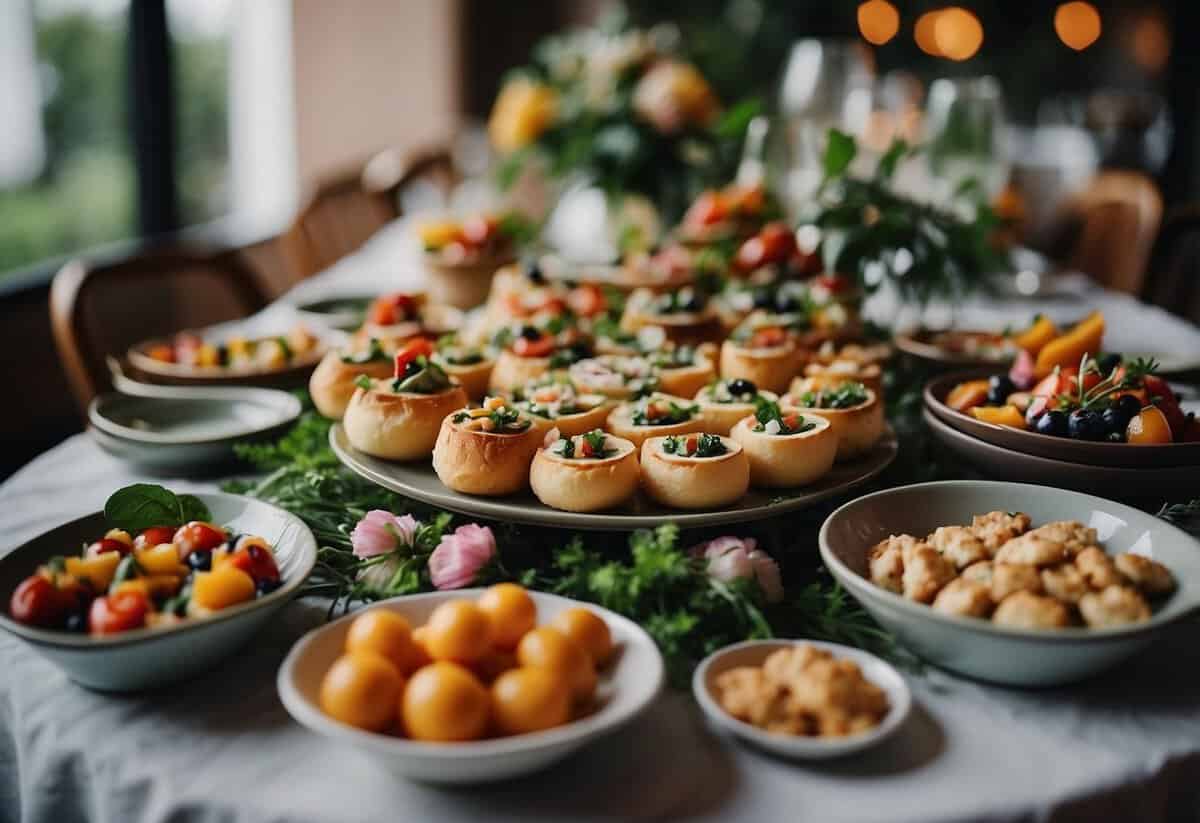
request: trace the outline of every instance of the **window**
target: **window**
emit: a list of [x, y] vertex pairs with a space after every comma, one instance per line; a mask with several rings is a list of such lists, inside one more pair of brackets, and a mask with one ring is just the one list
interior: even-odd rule
[[128, 140], [125, 73], [128, 47], [128, 0], [38, 0], [0, 4], [0, 122], [7, 133], [0, 143], [0, 272], [136, 234], [135, 166]]

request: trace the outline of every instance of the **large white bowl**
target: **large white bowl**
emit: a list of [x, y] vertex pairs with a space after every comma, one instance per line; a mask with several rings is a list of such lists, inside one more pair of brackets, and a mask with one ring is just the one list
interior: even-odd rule
[[[812, 760], [842, 757], [879, 744], [896, 732], [910, 713], [912, 703], [911, 692], [900, 673], [892, 666], [874, 655], [852, 647], [819, 641], [778, 639], [741, 642], [719, 649], [700, 663], [693, 676], [693, 692], [704, 713], [714, 725], [774, 754], [796, 760]], [[889, 709], [879, 725], [863, 733], [842, 737], [809, 737], [772, 733], [733, 717], [720, 706], [715, 686], [717, 677], [728, 670], [743, 666], [761, 666], [772, 652], [803, 643], [828, 651], [838, 658], [849, 658], [859, 665], [865, 678], [883, 690], [888, 697]]]
[[7, 605], [16, 586], [50, 558], [97, 539], [107, 530], [102, 513], [95, 513], [60, 526], [24, 544], [0, 560], [0, 626], [19, 637], [83, 686], [103, 691], [126, 692], [161, 686], [206, 670], [244, 644], [277, 612], [290, 601], [315, 564], [317, 548], [312, 532], [294, 515], [258, 500], [230, 494], [202, 493], [195, 495], [208, 506], [214, 522], [233, 531], [262, 536], [273, 546], [283, 582], [279, 589], [251, 601], [224, 609], [207, 618], [191, 620], [172, 628], [135, 630], [101, 637], [37, 628], [16, 622], [7, 615]]
[[[1200, 608], [1200, 543], [1172, 525], [1143, 511], [1087, 494], [1034, 485], [987, 481], [950, 481], [906, 486], [864, 496], [840, 507], [823, 524], [819, 539], [822, 558], [829, 571], [881, 624], [911, 650], [932, 663], [981, 680], [1020, 686], [1050, 686], [1084, 679], [1118, 663], [1150, 643], [1165, 626]], [[1026, 512], [1035, 526], [1058, 520], [1076, 520], [1097, 529], [1100, 542], [1110, 554], [1130, 550], [1152, 557], [1170, 568], [1180, 588], [1156, 608], [1149, 622], [1109, 629], [1073, 628], [1054, 630], [1023, 630], [997, 626], [986, 620], [946, 615], [872, 584], [867, 575], [868, 549], [889, 535], [907, 533], [923, 537], [940, 525], [970, 523], [972, 516], [996, 510]]]
[[[584, 606], [606, 620], [618, 650], [615, 660], [601, 674], [597, 695], [599, 706], [593, 713], [560, 727], [536, 733], [465, 743], [427, 743], [363, 731], [329, 718], [319, 707], [318, 694], [323, 676], [343, 650], [345, 637], [353, 614], [308, 633], [295, 644], [279, 670], [277, 683], [282, 702], [293, 718], [315, 732], [354, 749], [382, 767], [401, 776], [432, 783], [465, 784], [501, 780], [533, 772], [556, 762], [595, 738], [625, 725], [652, 702], [662, 686], [665, 665], [653, 640], [634, 622], [596, 606], [541, 592], [530, 592], [538, 609], [538, 625], [551, 621], [558, 612], [577, 606]], [[479, 596], [481, 588], [400, 597], [380, 602], [371, 608], [385, 608], [404, 616], [415, 626], [423, 624], [436, 606], [449, 600]]]

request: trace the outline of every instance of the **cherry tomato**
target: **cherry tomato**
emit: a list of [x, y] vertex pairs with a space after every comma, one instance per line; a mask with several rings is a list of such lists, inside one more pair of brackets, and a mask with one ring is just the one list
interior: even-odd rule
[[274, 558], [270, 551], [262, 546], [254, 543], [250, 543], [237, 549], [229, 559], [229, 564], [247, 573], [256, 583], [263, 580], [276, 581], [280, 580], [280, 574]]
[[432, 343], [424, 338], [418, 338], [411, 341], [401, 350], [396, 354], [395, 359], [394, 375], [398, 379], [403, 376], [409, 363], [422, 355], [428, 357], [433, 354], [434, 349]]
[[556, 346], [553, 338], [547, 336], [534, 340], [523, 337], [517, 338], [512, 347], [514, 354], [523, 357], [545, 357], [550, 355]]
[[152, 527], [142, 531], [137, 537], [134, 542], [134, 548], [139, 549], [156, 546], [165, 543], [169, 543], [173, 541], [177, 530], [170, 527]]
[[181, 557], [185, 557], [194, 551], [210, 551], [225, 543], [229, 539], [224, 530], [210, 523], [199, 521], [192, 521], [177, 529], [171, 541], [179, 547]]
[[758, 236], [763, 245], [762, 252], [763, 256], [762, 263], [784, 262], [796, 252], [796, 243], [794, 234], [786, 224], [780, 223], [770, 223], [759, 232]]
[[115, 552], [123, 556], [128, 553], [131, 549], [129, 545], [121, 541], [109, 538], [103, 538], [92, 543], [87, 547], [86, 556], [93, 557], [108, 552]]
[[787, 341], [786, 333], [782, 328], [776, 327], [767, 327], [758, 330], [754, 333], [751, 339], [751, 346], [757, 348], [769, 348], [782, 345]]
[[46, 627], [58, 627], [65, 617], [68, 607], [68, 602], [51, 581], [37, 573], [27, 578], [14, 590], [10, 602], [10, 612], [13, 618], [19, 622], [31, 625]]
[[582, 317], [590, 317], [600, 313], [606, 308], [606, 301], [603, 291], [594, 285], [583, 285], [572, 291], [569, 296], [569, 302], [574, 312]]
[[1148, 375], [1143, 378], [1143, 383], [1154, 405], [1160, 409], [1166, 418], [1173, 433], [1181, 436], [1188, 426], [1187, 417], [1179, 405], [1177, 398], [1166, 381], [1156, 375]]
[[823, 288], [833, 294], [838, 294], [849, 290], [850, 286], [850, 281], [846, 278], [836, 274], [825, 274], [816, 278], [816, 283]]
[[166, 345], [158, 345], [149, 349], [147, 353], [149, 357], [157, 361], [168, 363], [173, 363], [175, 360], [175, 353], [173, 347]]
[[460, 231], [461, 238], [466, 244], [477, 247], [485, 245], [492, 237], [499, 226], [495, 219], [482, 216], [473, 216], [463, 221]]
[[372, 305], [370, 313], [370, 322], [376, 325], [391, 325], [412, 318], [415, 313], [415, 302], [411, 296], [402, 293], [380, 296]]
[[151, 606], [148, 596], [137, 589], [126, 589], [107, 596], [100, 597], [93, 601], [89, 613], [89, 630], [91, 634], [103, 635], [114, 634], [142, 627]]
[[704, 227], [723, 221], [728, 215], [728, 209], [720, 193], [715, 191], [706, 191], [700, 195], [688, 210], [683, 221], [687, 226]]

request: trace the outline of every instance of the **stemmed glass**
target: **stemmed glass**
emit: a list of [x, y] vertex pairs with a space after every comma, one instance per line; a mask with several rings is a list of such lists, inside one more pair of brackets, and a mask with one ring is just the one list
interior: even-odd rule
[[1006, 143], [1004, 106], [1000, 89], [993, 77], [939, 79], [930, 86], [925, 117], [925, 149], [930, 175], [931, 201], [944, 206], [957, 207], [980, 201], [993, 202], [1009, 180], [1010, 166]]

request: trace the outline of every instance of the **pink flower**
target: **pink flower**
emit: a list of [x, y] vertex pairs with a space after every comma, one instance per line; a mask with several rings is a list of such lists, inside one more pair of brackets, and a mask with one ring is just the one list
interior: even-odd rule
[[693, 547], [690, 551], [691, 556], [707, 559], [706, 571], [712, 578], [725, 582], [740, 579], [754, 579], [768, 603], [779, 602], [784, 594], [780, 570], [776, 562], [765, 552], [757, 549], [756, 539], [723, 536]]
[[419, 524], [411, 515], [398, 516], [383, 510], [371, 510], [356, 525], [351, 534], [351, 541], [354, 555], [363, 559], [392, 552], [401, 547], [411, 547]]
[[453, 534], [445, 535], [428, 559], [428, 567], [433, 585], [440, 590], [463, 588], [473, 583], [481, 569], [492, 559], [496, 552], [495, 538], [490, 528], [471, 523], [457, 528]]

